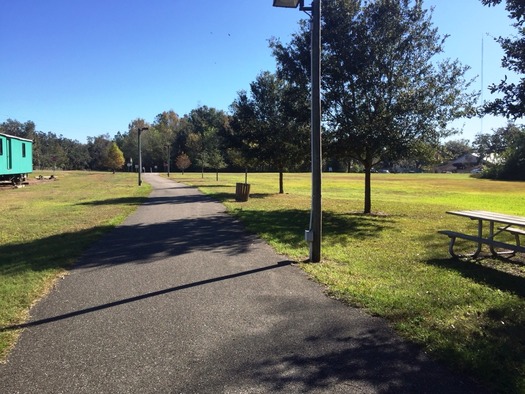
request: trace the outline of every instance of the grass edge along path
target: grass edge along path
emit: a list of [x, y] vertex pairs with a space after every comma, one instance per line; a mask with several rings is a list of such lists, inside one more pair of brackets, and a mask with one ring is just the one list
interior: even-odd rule
[[[2, 198], [0, 209], [0, 309], [0, 327], [10, 327], [23, 323], [27, 320], [30, 307], [51, 289], [55, 281], [67, 274], [67, 270], [92, 243], [119, 224], [142, 203], [151, 190], [151, 186], [144, 184], [140, 188], [136, 186], [136, 174], [128, 173], [90, 172], [59, 172], [54, 173], [58, 179], [54, 181], [37, 181], [33, 178], [28, 186], [18, 189], [3, 186], [0, 191]], [[0, 330], [0, 362], [4, 362], [10, 350], [14, 346], [21, 330]], [[49, 175], [45, 172], [34, 172], [32, 176]]]
[[[387, 319], [402, 336], [422, 346], [433, 358], [443, 361], [452, 369], [461, 371], [479, 381], [494, 392], [525, 393], [525, 268], [522, 260], [505, 261], [484, 256], [474, 261], [451, 259], [448, 253], [448, 238], [436, 233], [442, 228], [475, 233], [476, 223], [444, 214], [449, 209], [483, 209], [525, 216], [525, 182], [501, 182], [471, 178], [464, 174], [374, 174], [372, 184], [373, 215], [361, 215], [363, 174], [323, 174], [323, 263], [299, 264], [312, 278], [326, 286], [329, 295]], [[310, 198], [309, 174], [285, 174], [285, 194], [277, 194], [278, 174], [250, 174], [251, 196], [248, 202], [239, 203], [234, 200], [235, 183], [244, 181], [242, 174], [220, 174], [217, 182], [214, 174], [192, 174], [172, 175], [177, 181], [193, 185], [224, 203], [230, 212], [241, 220], [248, 229], [259, 235], [278, 251], [300, 262], [307, 258], [308, 252], [304, 237], [304, 230], [308, 224]]]

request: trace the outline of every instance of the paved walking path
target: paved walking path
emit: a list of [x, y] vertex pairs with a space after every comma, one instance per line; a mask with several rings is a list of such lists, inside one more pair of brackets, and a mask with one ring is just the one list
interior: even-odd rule
[[274, 393], [457, 393], [480, 392], [464, 380], [430, 361], [414, 347], [400, 340], [381, 319], [368, 316], [363, 311], [348, 307], [323, 295], [322, 288], [260, 240], [244, 231], [242, 226], [226, 213], [223, 206], [192, 188], [146, 173], [143, 179], [155, 187], [148, 200], [120, 226], [90, 249], [67, 277], [59, 282], [54, 290], [31, 310], [31, 319], [6, 364], [0, 366], [0, 393]]

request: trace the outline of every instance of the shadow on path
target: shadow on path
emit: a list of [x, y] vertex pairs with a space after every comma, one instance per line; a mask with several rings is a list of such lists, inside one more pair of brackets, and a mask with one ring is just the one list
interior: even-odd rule
[[94, 312], [138, 301], [171, 293], [182, 290], [205, 285], [213, 283], [254, 274], [290, 265], [293, 262], [287, 261], [283, 261], [275, 265], [260, 268], [237, 273], [187, 284], [144, 294], [137, 296], [124, 299], [113, 302], [84, 309], [57, 316], [6, 327], [0, 327], [0, 332], [20, 329], [37, 326], [58, 321]]

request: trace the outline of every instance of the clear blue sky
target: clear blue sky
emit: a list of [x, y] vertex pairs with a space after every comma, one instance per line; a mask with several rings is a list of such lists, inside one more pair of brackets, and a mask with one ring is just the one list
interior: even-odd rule
[[[240, 89], [249, 89], [249, 83], [263, 70], [275, 71], [275, 62], [268, 47], [268, 39], [273, 36], [289, 42], [290, 35], [298, 30], [297, 22], [306, 15], [297, 10], [274, 8], [271, 0], [182, 1], [172, 0], [17, 0], [0, 2], [0, 123], [9, 118], [24, 122], [28, 120], [35, 122], [37, 130], [50, 132], [85, 143], [87, 137], [128, 131], [128, 124], [137, 117], [152, 122], [157, 114], [172, 109], [181, 116], [202, 104], [227, 111]], [[446, 47], [446, 57], [455, 58], [472, 67], [469, 77], [481, 76], [481, 41], [484, 36], [484, 99], [492, 98], [486, 87], [491, 83], [497, 82], [508, 72], [500, 67], [501, 49], [490, 36], [509, 36], [515, 32], [503, 7], [490, 8], [482, 6], [479, 0], [425, 0], [425, 6], [435, 6], [433, 22], [442, 34], [450, 34]], [[465, 126], [465, 133], [458, 138], [472, 139], [483, 128], [484, 133], [507, 123], [504, 118], [485, 117], [482, 123], [479, 119], [456, 122], [455, 126]], [[480, 77], [473, 88], [481, 89]]]

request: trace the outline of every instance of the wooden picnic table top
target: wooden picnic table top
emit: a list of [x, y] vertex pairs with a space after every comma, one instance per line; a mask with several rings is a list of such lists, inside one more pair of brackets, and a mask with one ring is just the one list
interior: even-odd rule
[[521, 226], [525, 227], [525, 217], [515, 215], [511, 215], [493, 212], [488, 211], [476, 210], [462, 210], [460, 211], [447, 211], [447, 213], [459, 216], [467, 217], [471, 219], [484, 220], [501, 223], [512, 225]]

